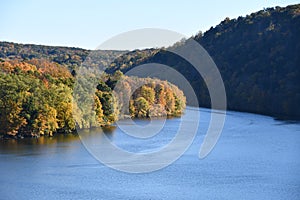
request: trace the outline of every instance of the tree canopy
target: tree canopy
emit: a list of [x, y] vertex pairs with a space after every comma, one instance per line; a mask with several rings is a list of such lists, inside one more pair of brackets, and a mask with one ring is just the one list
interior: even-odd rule
[[[228, 109], [242, 111], [264, 114], [283, 119], [300, 119], [300, 72], [299, 68], [300, 64], [300, 40], [299, 36], [300, 32], [300, 4], [283, 7], [268, 8], [236, 19], [225, 18], [220, 24], [203, 33], [201, 31], [196, 35], [186, 40], [182, 40], [170, 48], [179, 48], [189, 40], [193, 39], [202, 45], [208, 52], [218, 67], [224, 82], [227, 96]], [[175, 69], [189, 80], [197, 95], [200, 106], [206, 107], [210, 107], [210, 97], [205, 83], [200, 74], [187, 61], [172, 53], [166, 48], [154, 49], [140, 50], [126, 53], [117, 59], [106, 72], [112, 73], [117, 70], [125, 72], [139, 65], [150, 63], [160, 63], [171, 67]], [[191, 104], [187, 99], [187, 104]]]
[[[118, 71], [111, 75], [103, 73], [103, 77], [88, 76], [84, 79], [79, 79], [77, 81], [68, 68], [63, 65], [44, 59], [34, 59], [21, 61], [16, 59], [7, 59], [0, 62], [0, 135], [13, 136], [29, 136], [52, 135], [55, 133], [70, 133], [75, 131], [75, 128], [89, 128], [102, 126], [111, 124], [128, 114], [131, 117], [145, 117], [181, 114], [185, 106], [185, 98], [183, 94], [177, 87], [172, 85], [166, 81], [161, 81], [157, 79], [132, 77], [124, 76], [122, 72]], [[150, 114], [150, 110], [164, 98], [168, 99], [170, 95], [174, 98], [181, 99], [182, 106], [171, 109], [166, 105], [162, 105], [161, 113]], [[163, 93], [159, 95], [154, 91], [157, 84], [162, 85], [171, 91], [171, 93]], [[92, 99], [84, 98], [90, 94], [90, 85], [97, 81]], [[121, 79], [122, 91], [120, 94], [116, 94], [114, 88]], [[121, 112], [126, 102], [128, 105], [126, 112]], [[137, 84], [143, 85], [136, 90], [131, 89]], [[77, 90], [74, 94], [74, 86]], [[168, 109], [168, 113], [163, 111]]]

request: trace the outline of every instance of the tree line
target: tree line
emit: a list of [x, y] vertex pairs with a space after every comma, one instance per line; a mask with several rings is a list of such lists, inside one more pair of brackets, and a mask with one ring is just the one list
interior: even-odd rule
[[224, 82], [227, 96], [228, 109], [269, 115], [281, 119], [296, 120], [300, 120], [300, 108], [299, 104], [300, 100], [300, 58], [299, 54], [300, 50], [300, 3], [292, 6], [269, 8], [235, 19], [225, 18], [219, 25], [212, 27], [204, 33], [200, 32], [190, 38], [183, 40], [168, 48], [140, 50], [126, 53], [114, 61], [107, 70], [110, 74], [117, 70], [125, 72], [139, 65], [149, 63], [160, 63], [174, 68], [189, 80], [198, 97], [199, 105], [203, 107], [210, 107], [210, 97], [205, 83], [201, 76], [193, 67], [190, 63], [167, 50], [170, 49], [182, 48], [191, 40], [196, 41], [203, 46], [213, 59], [217, 66], [220, 72]]
[[[192, 38], [205, 48], [213, 59], [219, 69], [225, 85], [227, 96], [228, 109], [269, 115], [281, 119], [300, 120], [300, 81], [300, 72], [299, 68], [300, 62], [300, 41], [299, 37], [300, 29], [300, 4], [283, 7], [266, 8], [260, 11], [235, 19], [226, 18], [218, 25], [203, 33], [201, 31], [187, 40], [183, 40], [169, 48], [179, 48]], [[95, 56], [100, 57], [99, 63], [93, 63], [94, 66], [102, 65], [106, 67], [106, 72], [112, 74], [119, 70], [124, 73], [139, 65], [149, 63], [160, 63], [174, 68], [190, 82], [198, 98], [199, 106], [210, 107], [210, 97], [205, 83], [200, 74], [185, 60], [169, 52], [168, 48], [128, 51], [96, 51]], [[69, 68], [73, 75], [76, 75], [76, 69], [87, 57], [93, 51], [76, 48], [53, 47], [38, 45], [25, 45], [6, 42], [0, 42], [0, 59], [23, 59], [28, 60], [44, 58]], [[192, 105], [187, 99], [187, 104]]]
[[[45, 59], [34, 59], [23, 61], [15, 59], [13, 60], [1, 60], [0, 66], [0, 135], [4, 136], [15, 137], [49, 135], [51, 136], [56, 133], [69, 133], [74, 132], [76, 128], [89, 128], [108, 125], [123, 117], [145, 117], [175, 115], [179, 115], [183, 112], [185, 105], [185, 98], [182, 92], [175, 86], [166, 81], [162, 81], [157, 79], [132, 77], [124, 76], [122, 72], [118, 71], [112, 75], [104, 73], [101, 78], [97, 77], [93, 77], [97, 82], [92, 101], [92, 114], [87, 112], [91, 108], [86, 108], [82, 105], [78, 105], [74, 99], [85, 97], [85, 85], [90, 84], [92, 80], [84, 79], [80, 79], [76, 83], [76, 78], [67, 67]], [[116, 94], [114, 88], [117, 84], [121, 86], [121, 94]], [[128, 109], [122, 110], [126, 101], [128, 101]], [[131, 92], [131, 89], [137, 84], [142, 85]], [[78, 87], [76, 95], [74, 93], [74, 87]]]

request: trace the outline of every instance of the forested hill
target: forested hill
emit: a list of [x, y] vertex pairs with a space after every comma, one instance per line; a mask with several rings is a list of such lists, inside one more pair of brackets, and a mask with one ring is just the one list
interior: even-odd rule
[[[25, 44], [21, 44], [9, 42], [0, 42], [0, 59], [5, 60], [22, 60], [20, 61], [27, 60], [38, 59], [38, 60], [42, 59], [60, 64], [66, 66], [70, 69], [75, 69], [83, 63], [88, 56], [91, 57], [92, 50], [88, 50], [79, 48], [71, 47], [47, 46], [43, 45]], [[111, 60], [115, 59], [119, 55], [127, 51], [102, 50], [97, 50], [98, 59], [93, 59], [94, 63], [98, 61], [105, 65], [110, 64]]]
[[281, 117], [296, 118], [300, 119], [300, 109], [299, 105], [300, 99], [300, 10], [300, 4], [283, 8], [278, 7], [266, 9], [246, 16], [231, 20], [227, 18], [216, 27], [209, 30], [202, 36], [199, 34], [193, 38], [200, 42], [213, 58], [220, 70], [226, 85], [229, 109], [251, 111]]
[[[227, 18], [218, 25], [203, 33], [199, 32], [196, 36], [189, 38], [195, 40], [201, 44], [208, 52], [214, 60], [220, 71], [225, 84], [227, 96], [228, 109], [264, 114], [280, 118], [289, 119], [300, 119], [300, 109], [299, 105], [300, 99], [300, 31], [300, 4], [283, 7], [268, 8], [246, 16], [235, 19], [231, 19]], [[124, 55], [116, 61], [108, 71], [111, 72], [120, 69], [124, 72], [138, 65], [146, 63], [160, 63], [173, 67], [185, 76], [191, 83], [198, 95], [200, 106], [210, 107], [210, 99], [205, 85], [201, 77], [196, 75], [197, 73], [188, 63], [165, 50], [150, 49], [142, 51], [130, 52]], [[175, 45], [185, 45], [184, 41]], [[146, 55], [142, 59], [140, 55]]]
[[[300, 69], [300, 4], [283, 7], [268, 8], [246, 16], [235, 19], [227, 18], [218, 25], [205, 32], [189, 38], [197, 41], [207, 50], [220, 70], [226, 88], [228, 109], [264, 114], [284, 119], [300, 119]], [[138, 65], [146, 63], [160, 63], [174, 68], [186, 77], [193, 87], [198, 97], [200, 106], [210, 107], [210, 100], [206, 86], [202, 78], [189, 63], [164, 49], [157, 49], [138, 50], [129, 52], [113, 51], [99, 51], [102, 56], [95, 60], [110, 67], [106, 71], [112, 74], [118, 70], [125, 72]], [[30, 62], [35, 59], [45, 59], [68, 67], [71, 72], [76, 72], [76, 69], [92, 51], [77, 48], [53, 47], [38, 45], [25, 45], [6, 42], [0, 42], [0, 60], [12, 60], [16, 59], [21, 61]], [[170, 48], [185, 44], [184, 40]], [[190, 103], [188, 98], [186, 103]], [[113, 58], [117, 58], [112, 62]]]

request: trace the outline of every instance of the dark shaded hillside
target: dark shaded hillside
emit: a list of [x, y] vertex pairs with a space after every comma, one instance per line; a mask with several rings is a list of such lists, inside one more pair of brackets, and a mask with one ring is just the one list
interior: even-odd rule
[[300, 118], [300, 111], [299, 107], [300, 97], [300, 76], [299, 72], [300, 64], [300, 5], [296, 5], [283, 8], [278, 7], [266, 9], [252, 14], [245, 17], [231, 20], [227, 18], [216, 27], [211, 29], [201, 36], [201, 34], [194, 37], [209, 53], [213, 58], [220, 70], [227, 89], [228, 103], [230, 109], [261, 113], [281, 117]]
[[[279, 7], [266, 9], [246, 16], [230, 20], [228, 17], [217, 26], [204, 33], [200, 33], [192, 38], [201, 44], [208, 52], [214, 60], [220, 71], [226, 87], [228, 108], [232, 110], [236, 110], [264, 114], [284, 119], [300, 119], [300, 76], [299, 72], [300, 62], [300, 4], [283, 8]], [[198, 95], [200, 106], [206, 107], [210, 106], [210, 99], [205, 85], [202, 79], [187, 62], [181, 59], [177, 56], [165, 50], [152, 49], [137, 52], [139, 55], [144, 54], [144, 58], [134, 59], [138, 56], [131, 52], [116, 60], [110, 72], [120, 69], [124, 72], [138, 65], [146, 63], [161, 63], [172, 67], [184, 75], [191, 83]], [[184, 45], [184, 42], [178, 45]]]

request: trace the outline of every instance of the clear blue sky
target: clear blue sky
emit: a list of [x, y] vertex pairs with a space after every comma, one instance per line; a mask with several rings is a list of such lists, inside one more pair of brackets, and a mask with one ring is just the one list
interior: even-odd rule
[[22, 43], [28, 43], [79, 47], [93, 49], [106, 40], [115, 35], [128, 31], [141, 28], [160, 28], [172, 30], [188, 36], [195, 34], [200, 30], [204, 32], [212, 26], [216, 25], [226, 17], [234, 18], [248, 14], [269, 7], [273, 7], [277, 5], [282, 6], [299, 3], [299, 1], [289, 0], [234, 0], [230, 1], [220, 0], [193, 0], [189, 1], [177, 0], [154, 0], [150, 1], [142, 0], [108, 0], [104, 1], [88, 0], [81, 1], [71, 0], [50, 0], [46, 1], [40, 0], [31, 0], [25, 1], [19, 0], [0, 0], [0, 41], [8, 41]]

